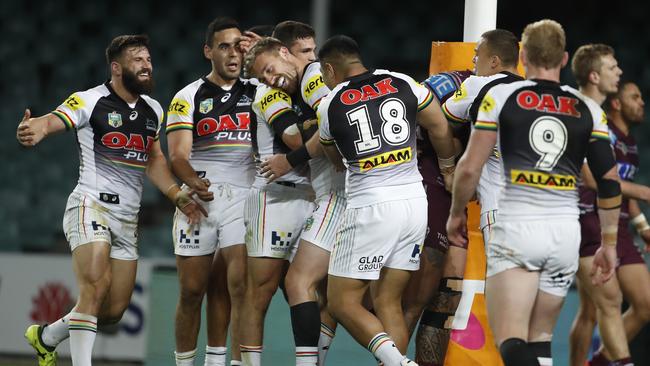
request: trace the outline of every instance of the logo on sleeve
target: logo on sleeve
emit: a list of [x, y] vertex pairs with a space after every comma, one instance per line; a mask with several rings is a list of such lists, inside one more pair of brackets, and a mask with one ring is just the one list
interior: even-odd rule
[[468, 93], [467, 92], [466, 84], [467, 83], [463, 82], [460, 87], [456, 92], [453, 97], [453, 100], [459, 101], [467, 97]]
[[308, 101], [310, 97], [311, 98], [315, 91], [319, 89], [325, 85], [321, 74], [317, 74], [317, 75], [312, 76], [307, 82], [304, 89], [303, 88], [303, 93], [305, 97]]
[[119, 128], [122, 124], [122, 119], [121, 114], [118, 113], [114, 111], [110, 113], [108, 113], [108, 123], [111, 127], [115, 128]]
[[174, 99], [173, 99], [169, 107], [168, 112], [169, 115], [188, 116], [189, 116], [189, 103], [184, 100], [176, 98]]
[[488, 113], [493, 110], [496, 104], [494, 100], [490, 94], [486, 94], [482, 101], [479, 109], [485, 113]]
[[262, 112], [266, 112], [271, 106], [279, 102], [284, 101], [286, 104], [291, 105], [291, 99], [288, 94], [278, 89], [272, 89], [263, 96], [260, 102], [260, 105]]
[[199, 109], [199, 111], [201, 114], [205, 114], [209, 112], [213, 109], [213, 98], [208, 98], [200, 102]]
[[83, 100], [75, 93], [70, 96], [65, 100], [64, 104], [73, 111], [83, 108], [84, 104]]

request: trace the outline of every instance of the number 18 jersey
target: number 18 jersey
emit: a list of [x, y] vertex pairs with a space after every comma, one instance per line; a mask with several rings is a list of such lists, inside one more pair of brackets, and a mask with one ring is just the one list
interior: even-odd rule
[[421, 182], [422, 178], [417, 168], [416, 147], [416, 114], [433, 100], [433, 95], [429, 90], [406, 75], [382, 70], [374, 70], [352, 77], [337, 86], [321, 103], [318, 109], [321, 141], [325, 145], [335, 143], [342, 156], [346, 169], [346, 191], [349, 206], [354, 207], [391, 200], [417, 197], [424, 192], [420, 190], [393, 190], [390, 197], [377, 191], [376, 188], [395, 187]]
[[476, 129], [498, 131], [498, 143], [502, 159], [505, 187], [499, 199], [499, 217], [505, 219], [538, 219], [552, 216], [557, 217], [577, 218], [579, 214], [577, 184], [581, 167], [587, 152], [588, 144], [596, 139], [608, 140], [607, 120], [604, 113], [597, 103], [570, 87], [554, 82], [542, 80], [527, 80], [507, 84], [497, 85], [488, 92], [482, 101], [475, 126]]

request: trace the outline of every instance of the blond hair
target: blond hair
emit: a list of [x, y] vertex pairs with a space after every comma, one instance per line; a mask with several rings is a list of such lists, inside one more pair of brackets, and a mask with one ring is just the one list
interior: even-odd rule
[[571, 66], [574, 76], [576, 79], [578, 86], [583, 87], [587, 85], [589, 81], [589, 74], [594, 71], [600, 72], [603, 64], [602, 58], [609, 55], [614, 56], [614, 49], [610, 46], [603, 44], [588, 44], [579, 47], [573, 57]]
[[262, 54], [268, 52], [279, 52], [280, 48], [285, 46], [281, 41], [275, 38], [271, 37], [265, 37], [260, 40], [245, 54], [244, 58], [244, 62], [243, 69], [245, 77], [256, 77], [256, 75], [252, 75], [252, 69], [257, 57]]
[[549, 68], [554, 68], [561, 65], [564, 55], [566, 44], [566, 40], [565, 33], [562, 27], [557, 21], [547, 19], [528, 24], [525, 28], [522, 34], [522, 46], [525, 51], [527, 62], [534, 66]]

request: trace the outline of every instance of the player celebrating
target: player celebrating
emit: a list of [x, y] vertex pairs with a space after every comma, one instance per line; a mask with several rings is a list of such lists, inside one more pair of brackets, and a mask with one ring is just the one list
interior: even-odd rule
[[567, 62], [564, 31], [558, 23], [551, 20], [543, 20], [528, 25], [523, 32], [521, 57], [528, 80], [495, 86], [484, 96], [468, 147], [458, 166], [454, 179], [453, 200], [447, 227], [450, 241], [464, 242], [461, 232], [465, 225], [465, 206], [473, 194], [480, 177], [480, 171], [492, 153], [498, 139], [505, 185], [498, 201], [499, 219], [493, 227], [487, 249], [487, 274], [486, 295], [489, 320], [505, 365], [546, 365], [551, 363], [550, 341], [564, 298], [577, 268], [579, 232], [576, 182], [585, 155], [597, 181], [603, 240], [595, 259], [595, 266], [600, 271], [594, 280], [601, 283], [611, 277], [615, 263], [617, 223], [621, 199], [620, 187], [607, 137], [607, 125], [603, 112], [598, 105], [575, 90], [559, 84], [560, 70]]
[[69, 336], [73, 366], [90, 366], [98, 319], [103, 323], [114, 323], [120, 320], [129, 303], [135, 282], [137, 259], [137, 218], [145, 174], [187, 217], [189, 224], [197, 225], [202, 214], [208, 215], [189, 195], [190, 190], [181, 190], [175, 182], [160, 147], [157, 134], [164, 114], [158, 102], [147, 96], [153, 89], [153, 71], [147, 37], [140, 35], [125, 35], [114, 38], [105, 52], [111, 75], [110, 81], [91, 89], [73, 94], [54, 111], [41, 117], [31, 119], [29, 109], [18, 127], [17, 139], [24, 146], [33, 147], [49, 135], [65, 130], [76, 129], [81, 161], [79, 182], [69, 197], [63, 220], [64, 231], [72, 251], [72, 260], [79, 290], [77, 303], [71, 312], [52, 324], [44, 326], [31, 325], [24, 334], [38, 354], [40, 366], [56, 365], [55, 347]]
[[[336, 165], [346, 164], [346, 191], [348, 202], [330, 261], [328, 283], [328, 304], [330, 312], [353, 336], [359, 343], [365, 345], [385, 366], [416, 365], [404, 356], [408, 340], [408, 331], [402, 314], [401, 297], [412, 272], [419, 268], [419, 255], [426, 231], [426, 197], [417, 168], [415, 139], [416, 120], [426, 129], [438, 154], [443, 174], [452, 174], [454, 146], [448, 124], [431, 92], [405, 75], [382, 70], [368, 71], [362, 64], [359, 48], [354, 40], [345, 36], [334, 36], [326, 42], [319, 53], [324, 81], [332, 90], [319, 106], [320, 137], [329, 158]], [[371, 281], [376, 281], [372, 293], [375, 316], [363, 307], [362, 301]]]
[[[226, 361], [226, 337], [229, 317], [232, 325], [233, 364], [239, 364], [239, 315], [242, 307], [246, 281], [246, 249], [244, 241], [243, 205], [254, 176], [249, 127], [251, 120], [250, 112], [256, 86], [239, 78], [242, 64], [242, 55], [238, 48], [241, 32], [236, 21], [229, 18], [217, 18], [208, 25], [203, 55], [213, 63], [211, 72], [183, 88], [176, 94], [169, 107], [167, 127], [170, 160], [174, 174], [203, 198], [210, 216], [199, 225], [190, 226], [182, 213], [178, 211], [174, 217], [173, 237], [180, 285], [180, 296], [176, 314], [176, 362], [177, 366], [194, 365], [202, 299], [208, 290], [208, 342], [206, 350], [206, 366], [223, 366]], [[231, 306], [231, 316], [215, 305], [226, 294], [217, 292], [215, 282], [223, 282], [217, 275], [225, 275]], [[222, 264], [223, 269], [215, 267], [215, 263]], [[218, 263], [214, 253], [221, 257]]]

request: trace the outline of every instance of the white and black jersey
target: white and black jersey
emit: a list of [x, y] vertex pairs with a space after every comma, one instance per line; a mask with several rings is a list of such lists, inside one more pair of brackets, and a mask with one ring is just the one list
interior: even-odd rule
[[229, 89], [222, 88], [204, 77], [191, 83], [179, 91], [174, 97], [168, 110], [166, 133], [181, 130], [192, 130], [193, 140], [190, 163], [199, 176], [208, 178], [212, 182], [223, 182], [246, 187], [251, 185], [254, 174], [250, 129], [252, 118], [251, 108], [256, 88], [249, 80], [240, 79]]
[[119, 97], [112, 88], [109, 82], [85, 91], [77, 92], [68, 97], [53, 113], [65, 123], [67, 129], [76, 129], [80, 155], [79, 181], [74, 190], [98, 201], [100, 205], [108, 209], [117, 216], [131, 219], [139, 212], [144, 176], [151, 147], [158, 138], [159, 129], [164, 113], [159, 103], [150, 97], [143, 95], [133, 104], [129, 104]]
[[347, 168], [345, 185], [350, 207], [406, 197], [382, 197], [372, 194], [372, 189], [410, 184], [419, 182], [423, 179], [417, 169], [416, 146], [416, 114], [433, 100], [433, 95], [430, 90], [406, 75], [382, 70], [375, 70], [352, 77], [340, 84], [322, 100], [318, 109], [321, 143], [326, 144], [335, 144], [340, 152]]
[[476, 129], [498, 132], [498, 141], [505, 187], [498, 203], [500, 219], [543, 219], [550, 216], [578, 218], [578, 202], [577, 183], [590, 141], [609, 138], [606, 116], [597, 104], [574, 89], [554, 82], [542, 80], [526, 80], [493, 87], [483, 98], [475, 125]]

